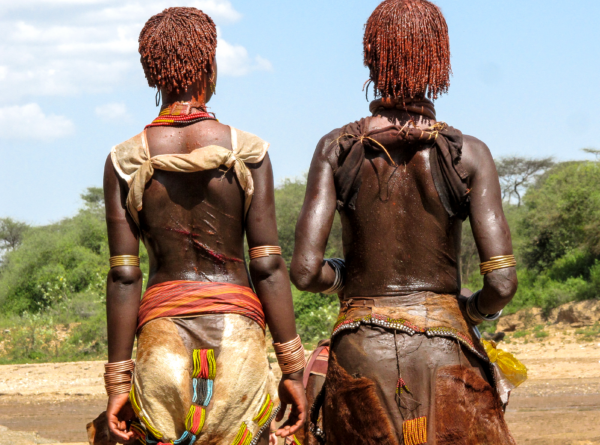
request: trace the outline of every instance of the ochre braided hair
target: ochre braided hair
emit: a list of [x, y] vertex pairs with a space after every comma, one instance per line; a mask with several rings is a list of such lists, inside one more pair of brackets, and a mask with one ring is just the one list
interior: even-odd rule
[[177, 94], [188, 89], [188, 86], [202, 78], [203, 72], [212, 77], [213, 69], [213, 61], [216, 53], [217, 39], [216, 27], [212, 19], [200, 10], [192, 7], [175, 7], [167, 9], [149, 19], [140, 33], [139, 42], [139, 51], [143, 68], [150, 87], [165, 89], [169, 92], [175, 90]]
[[427, 96], [434, 99], [448, 90], [451, 71], [449, 38], [447, 24], [439, 8], [428, 0], [385, 0], [374, 11], [365, 26], [364, 45], [364, 63], [370, 70], [370, 78], [373, 83], [376, 96], [404, 100], [411, 98]]

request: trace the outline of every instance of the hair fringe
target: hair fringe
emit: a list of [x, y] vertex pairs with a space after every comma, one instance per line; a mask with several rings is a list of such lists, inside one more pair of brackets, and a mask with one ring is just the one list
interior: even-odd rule
[[428, 0], [385, 0], [375, 10], [365, 25], [364, 46], [364, 63], [370, 70], [370, 77], [373, 82], [376, 97], [399, 99], [405, 100], [409, 98], [424, 97], [435, 99], [440, 95], [447, 92], [450, 84], [451, 67], [449, 38], [447, 24], [439, 8]]
[[164, 89], [168, 92], [175, 90], [178, 94], [187, 90], [188, 86], [201, 79], [203, 72], [211, 76], [213, 72], [213, 61], [216, 53], [217, 35], [215, 23], [208, 15], [193, 7], [175, 7], [167, 9], [149, 19], [140, 33], [139, 42], [139, 52], [141, 56], [141, 61], [149, 86]]

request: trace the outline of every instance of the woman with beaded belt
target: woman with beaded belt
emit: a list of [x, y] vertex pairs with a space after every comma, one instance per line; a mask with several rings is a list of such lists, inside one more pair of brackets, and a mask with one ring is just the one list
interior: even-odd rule
[[[245, 445], [268, 442], [270, 422], [278, 415], [282, 417], [287, 403], [292, 405], [291, 417], [276, 433], [281, 436], [291, 435], [303, 425], [306, 407], [302, 381], [305, 353], [296, 331], [287, 269], [279, 248], [275, 218], [273, 175], [267, 150], [269, 145], [256, 136], [219, 123], [205, 108], [216, 86], [215, 52], [217, 41], [216, 27], [208, 15], [194, 8], [170, 8], [148, 20], [140, 36], [141, 61], [150, 87], [156, 87], [164, 102], [159, 116], [140, 134], [114, 148], [106, 161], [104, 184], [111, 263], [107, 293], [109, 362], [106, 366], [105, 382], [109, 397], [106, 419], [113, 439], [123, 443], [136, 439], [145, 444], [172, 443], [178, 445], [206, 444]], [[278, 389], [266, 355], [265, 325], [269, 326], [283, 377]], [[143, 281], [138, 258], [140, 238], [145, 244], [150, 260], [148, 288], [140, 302]], [[245, 233], [250, 249], [250, 273], [256, 292], [252, 290], [243, 251]], [[137, 334], [137, 355], [135, 366], [130, 357]]]
[[[315, 439], [328, 444], [365, 444], [514, 445], [503, 416], [504, 377], [488, 357], [474, 327], [484, 320], [495, 320], [516, 292], [517, 284], [510, 232], [503, 213], [498, 176], [489, 149], [482, 142], [438, 121], [432, 100], [449, 89], [450, 57], [447, 26], [441, 11], [428, 0], [386, 0], [378, 6], [366, 24], [363, 52], [378, 99], [370, 104], [371, 116], [329, 133], [318, 143], [309, 172], [306, 197], [296, 230], [296, 245], [291, 268], [292, 280], [300, 290], [339, 294], [342, 309], [332, 335], [329, 364], [324, 387], [311, 411], [310, 420]], [[462, 223], [469, 216], [485, 274], [483, 290], [475, 293], [461, 292], [459, 263]], [[336, 209], [341, 216], [345, 260], [323, 258]], [[323, 410], [323, 430], [316, 426], [320, 406]]]

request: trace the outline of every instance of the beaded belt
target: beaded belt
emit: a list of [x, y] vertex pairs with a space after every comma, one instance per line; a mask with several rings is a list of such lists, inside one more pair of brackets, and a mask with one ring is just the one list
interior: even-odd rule
[[406, 306], [407, 303], [415, 303], [413, 298], [421, 296], [425, 297], [429, 292], [419, 292], [415, 293], [390, 297], [363, 297], [359, 296], [340, 301], [341, 307], [346, 309], [355, 308], [364, 308], [387, 307], [399, 307]]

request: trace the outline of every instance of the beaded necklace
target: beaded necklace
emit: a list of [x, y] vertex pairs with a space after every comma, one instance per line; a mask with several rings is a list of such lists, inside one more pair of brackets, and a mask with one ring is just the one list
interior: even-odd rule
[[190, 113], [192, 108], [204, 108], [204, 105], [190, 102], [177, 102], [163, 109], [155, 120], [144, 128], [148, 128], [160, 126], [175, 126], [179, 127], [189, 125], [206, 120], [217, 120], [213, 113], [204, 112], [194, 113]]

